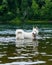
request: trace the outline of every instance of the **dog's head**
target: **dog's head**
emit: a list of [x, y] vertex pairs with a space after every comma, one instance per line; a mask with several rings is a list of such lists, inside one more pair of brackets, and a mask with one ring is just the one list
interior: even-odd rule
[[39, 32], [38, 27], [34, 28], [33, 26], [33, 34], [36, 34], [36, 36]]

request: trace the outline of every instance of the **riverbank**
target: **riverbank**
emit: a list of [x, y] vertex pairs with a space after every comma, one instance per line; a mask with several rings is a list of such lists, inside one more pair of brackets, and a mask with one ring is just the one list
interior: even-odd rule
[[52, 21], [44, 20], [25, 20], [24, 22], [19, 19], [20, 18], [16, 18], [10, 21], [5, 21], [7, 22], [3, 21], [5, 22], [0, 22], [0, 24], [6, 24], [15, 25], [19, 25], [28, 24], [26, 25], [35, 24], [52, 24]]
[[19, 19], [20, 18], [15, 18], [15, 19], [10, 21], [10, 24], [16, 25], [27, 24], [46, 24], [50, 23], [48, 24], [52, 23], [52, 21], [42, 20], [37, 20], [39, 21], [35, 20], [37, 21], [31, 20], [27, 20], [24, 22]]

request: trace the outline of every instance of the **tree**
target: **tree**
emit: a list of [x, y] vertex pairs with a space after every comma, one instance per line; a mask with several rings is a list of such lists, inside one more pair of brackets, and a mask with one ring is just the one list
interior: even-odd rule
[[16, 0], [7, 0], [8, 4], [8, 10], [12, 12], [12, 13], [16, 13], [17, 9], [17, 5]]
[[38, 19], [39, 17], [39, 9], [38, 5], [35, 0], [32, 0], [32, 8], [34, 15], [34, 19]]
[[45, 0], [35, 0], [39, 7], [40, 8], [45, 5]]
[[45, 0], [45, 6], [42, 7], [40, 13], [41, 18], [48, 20], [52, 20], [52, 11], [51, 13], [52, 9], [52, 4], [51, 0]]

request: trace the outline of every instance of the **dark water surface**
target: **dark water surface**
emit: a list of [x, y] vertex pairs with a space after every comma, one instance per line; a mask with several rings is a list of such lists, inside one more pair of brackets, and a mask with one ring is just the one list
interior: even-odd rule
[[26, 25], [22, 27], [23, 26], [16, 26], [4, 25], [0, 25], [0, 65], [52, 65], [52, 25], [50, 24], [36, 24], [33, 26], [38, 26], [39, 30], [39, 35], [38, 35], [36, 40], [28, 39], [20, 40], [16, 40], [15, 35], [15, 30], [19, 28], [21, 28], [25, 31], [30, 31], [28, 32], [32, 31], [32, 29], [33, 25]]

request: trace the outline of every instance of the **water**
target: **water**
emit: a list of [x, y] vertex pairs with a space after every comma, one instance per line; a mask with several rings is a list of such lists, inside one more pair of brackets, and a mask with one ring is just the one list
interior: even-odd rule
[[20, 40], [16, 40], [15, 35], [15, 31], [17, 28], [21, 28], [25, 31], [29, 31], [29, 33], [32, 29], [32, 26], [34, 25], [25, 25], [25, 27], [19, 26], [14, 26], [4, 25], [0, 25], [0, 65], [52, 65], [52, 28], [51, 24], [46, 24], [48, 25], [42, 24], [44, 25], [37, 24], [33, 26], [38, 26], [39, 28], [39, 35], [38, 35], [36, 40], [28, 39]]

